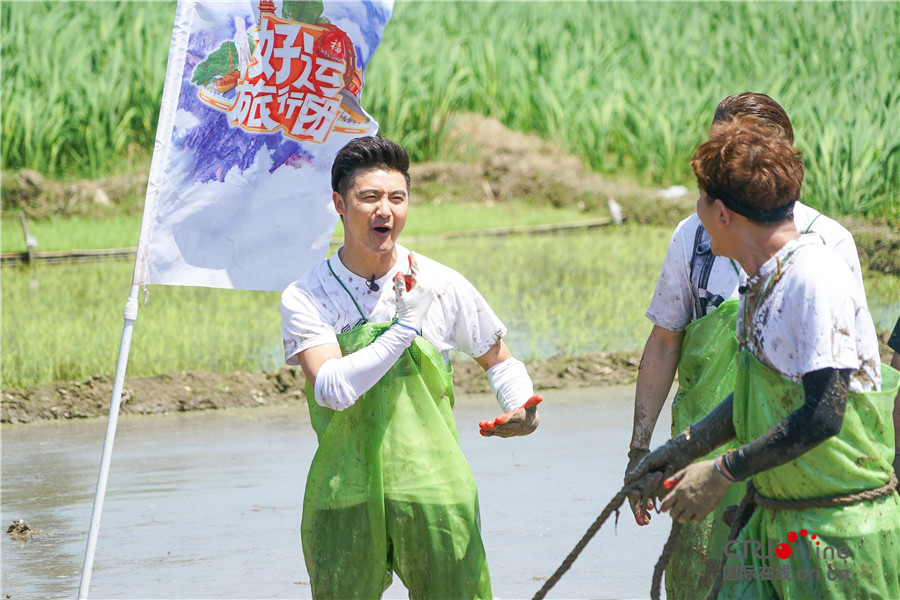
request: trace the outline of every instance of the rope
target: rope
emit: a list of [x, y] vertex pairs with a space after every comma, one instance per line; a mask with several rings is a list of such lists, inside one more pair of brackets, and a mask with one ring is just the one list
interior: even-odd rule
[[[794, 510], [843, 506], [879, 498], [890, 494], [899, 487], [897, 473], [892, 473], [890, 481], [881, 487], [847, 495], [795, 500], [780, 500], [768, 498], [760, 495], [751, 481], [747, 481], [747, 492], [739, 505], [732, 521], [727, 543], [736, 540], [741, 531], [754, 513], [757, 506], [778, 510]], [[557, 569], [534, 596], [531, 600], [542, 600], [569, 569], [590, 541], [613, 512], [617, 512], [631, 491], [643, 491], [646, 485], [653, 480], [654, 474], [649, 473], [641, 479], [624, 486], [611, 500]], [[667, 566], [676, 541], [681, 531], [681, 523], [673, 520], [672, 529], [654, 569], [651, 591], [651, 600], [659, 600], [663, 573]], [[706, 600], [716, 600], [722, 585], [725, 565], [728, 558], [723, 555], [718, 572]]]
[[[768, 498], [760, 494], [750, 479], [747, 483], [747, 491], [738, 508], [733, 520], [726, 545], [736, 539], [754, 512], [757, 506], [764, 508], [776, 510], [795, 510], [844, 506], [875, 499], [889, 495], [898, 488], [898, 478], [896, 473], [892, 473], [891, 478], [888, 483], [880, 487], [846, 495], [793, 500], [783, 500]], [[727, 557], [723, 554], [719, 569], [713, 584], [705, 600], [716, 600], [722, 584]]]
[[[898, 478], [896, 472], [893, 472], [888, 483], [880, 487], [846, 495], [794, 500], [783, 500], [768, 498], [759, 494], [755, 487], [752, 488], [754, 504], [763, 508], [778, 510], [797, 510], [815, 508], [825, 508], [851, 505], [857, 503], [876, 499], [888, 495], [898, 488]], [[748, 494], [750, 491], [750, 486], [748, 486]]]
[[645, 481], [654, 477], [654, 473], [649, 473], [643, 478], [624, 486], [607, 505], [559, 567], [534, 596], [532, 600], [542, 600], [571, 566], [603, 524], [613, 512], [617, 512], [631, 491], [643, 489]]
[[668, 539], [664, 546], [662, 553], [655, 566], [652, 580], [651, 595], [651, 600], [659, 600], [662, 578], [663, 574], [666, 569], [676, 541], [681, 531], [682, 523], [678, 521], [672, 520], [672, 528]]

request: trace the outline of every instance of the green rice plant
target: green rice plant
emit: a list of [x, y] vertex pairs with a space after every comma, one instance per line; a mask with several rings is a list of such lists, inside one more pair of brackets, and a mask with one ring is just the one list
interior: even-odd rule
[[[598, 172], [660, 185], [693, 183], [688, 161], [694, 147], [705, 137], [716, 102], [729, 94], [749, 90], [768, 93], [788, 110], [807, 169], [805, 200], [830, 214], [860, 214], [900, 219], [900, 88], [900, 36], [896, 35], [900, 3], [890, 2], [465, 2], [398, 1], [381, 46], [368, 67], [362, 105], [381, 123], [381, 133], [404, 143], [415, 161], [439, 158], [451, 150], [447, 137], [457, 112], [474, 112], [495, 117], [514, 130], [532, 132], [559, 142]], [[46, 174], [94, 176], [150, 156], [174, 12], [174, 2], [88, 2], [7, 2], [0, 5], [0, 52], [3, 58], [2, 168], [36, 167]]]
[[[610, 228], [591, 234], [418, 242], [411, 247], [458, 269], [478, 287], [510, 329], [509, 343], [523, 359], [564, 351], [572, 353], [596, 349], [631, 349], [648, 330], [638, 306], [648, 301], [669, 233], [661, 228], [654, 230], [654, 258], [641, 259], [637, 248], [647, 248], [647, 236], [626, 228]], [[64, 380], [83, 380], [95, 374], [113, 374], [122, 324], [122, 309], [128, 290], [132, 266], [123, 262], [24, 269], [4, 268], [0, 275], [2, 299], [2, 385], [17, 387]], [[134, 331], [128, 373], [135, 376], [198, 369], [217, 371], [275, 369], [282, 363], [278, 293], [163, 286], [149, 286], [149, 300], [140, 310]], [[628, 252], [646, 265], [634, 267], [627, 281], [614, 274], [617, 262]]]
[[895, 274], [887, 275], [870, 271], [864, 271], [863, 276], [866, 294], [870, 312], [877, 330], [882, 331], [892, 331], [900, 315], [900, 275]]
[[[2, 269], [2, 280], [2, 385], [14, 387], [68, 380], [83, 380], [95, 374], [110, 375], [114, 372], [122, 328], [122, 309], [129, 290], [133, 265], [122, 263], [105, 263], [25, 269]], [[200, 369], [224, 372], [276, 367], [280, 335], [279, 294], [271, 293], [162, 286], [150, 286], [149, 300], [141, 308], [135, 326], [128, 371], [132, 376]]]
[[4, 2], [0, 8], [2, 28], [3, 83], [2, 168], [33, 168], [49, 175], [76, 174], [93, 178], [139, 159], [145, 161], [151, 150], [174, 15], [175, 2]]
[[460, 271], [478, 288], [510, 330], [506, 341], [517, 355], [527, 358], [544, 358], [556, 354], [578, 355], [591, 351], [632, 351], [641, 348], [652, 325], [643, 316], [651, 298], [670, 234], [667, 228], [622, 226], [565, 235], [522, 235], [498, 241], [485, 238], [419, 243], [415, 249]]
[[[27, 223], [29, 234], [37, 240], [38, 244], [35, 250], [44, 251], [92, 250], [118, 248], [132, 248], [137, 246], [140, 232], [141, 215], [112, 215], [101, 219], [74, 217], [31, 221]], [[4, 252], [24, 252], [26, 248], [24, 233], [18, 215], [0, 218], [0, 249]]]
[[[409, 247], [458, 270], [479, 289], [509, 330], [506, 342], [521, 359], [543, 358], [558, 353], [576, 355], [591, 351], [639, 351], [652, 327], [643, 315], [652, 295], [671, 230], [665, 227], [634, 227], [626, 225], [564, 235], [518, 235], [496, 239], [474, 238], [410, 242]], [[130, 286], [132, 265], [125, 262], [5, 269], [0, 272], [0, 384], [13, 388], [113, 374], [122, 330], [122, 311]], [[279, 293], [149, 285], [149, 297], [141, 306], [135, 326], [127, 375], [151, 375], [197, 369], [220, 372], [277, 369], [282, 363]], [[900, 312], [900, 277], [865, 273], [867, 295], [879, 330], [889, 329]]]
[[[445, 2], [399, 2], [382, 46], [367, 71], [366, 106], [390, 132], [407, 130], [408, 124], [397, 124], [381, 106], [392, 101], [398, 87], [380, 88], [378, 81], [410, 66], [419, 85], [434, 86], [435, 66], [471, 70], [472, 82], [458, 87], [459, 96], [444, 104], [452, 111], [473, 111], [497, 117], [511, 128], [553, 138], [588, 161], [596, 171], [612, 174], [631, 173], [652, 184], [692, 183], [688, 160], [695, 145], [704, 139], [716, 102], [728, 94], [749, 90], [766, 92], [784, 105], [794, 122], [797, 142], [807, 158], [807, 202], [834, 214], [859, 213], [900, 217], [897, 136], [890, 133], [900, 130], [896, 82], [900, 73], [900, 45], [895, 31], [900, 5], [892, 3], [761, 3]], [[442, 36], [453, 40], [454, 53], [445, 53], [445, 45], [419, 43]], [[450, 116], [429, 111], [431, 123], [446, 123]], [[402, 89], [414, 103], [416, 81]], [[431, 131], [433, 126], [416, 121], [415, 131]], [[833, 128], [832, 143], [818, 143]]]

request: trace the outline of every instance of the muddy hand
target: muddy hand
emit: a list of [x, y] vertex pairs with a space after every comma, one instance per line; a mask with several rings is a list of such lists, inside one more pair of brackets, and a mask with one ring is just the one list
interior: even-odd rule
[[669, 511], [672, 518], [679, 521], [700, 522], [721, 502], [733, 482], [715, 468], [716, 458], [689, 465], [664, 482], [664, 487], [670, 491], [663, 499], [661, 511]]
[[[638, 525], [643, 526], [649, 524], [651, 519], [649, 511], [654, 508], [654, 498], [640, 491], [636, 490], [628, 494], [628, 500], [633, 514]], [[630, 448], [628, 454], [628, 463], [625, 471], [626, 475], [634, 470], [635, 468], [650, 451], [648, 448]]]
[[511, 437], [528, 435], [536, 429], [539, 423], [539, 418], [536, 407], [542, 400], [542, 396], [534, 395], [519, 409], [505, 413], [489, 421], [483, 421], [479, 423], [481, 436]]
[[669, 440], [664, 444], [651, 452], [639, 461], [636, 467], [626, 474], [624, 481], [627, 484], [639, 479], [651, 471], [659, 471], [669, 475], [682, 469], [705, 453], [696, 441], [691, 438], [688, 429], [685, 432]]
[[[667, 474], [659, 471], [649, 471], [641, 477], [625, 484], [630, 490], [628, 496], [636, 522], [640, 527], [649, 524], [651, 517], [649, 511], [655, 508], [658, 513], [659, 502], [666, 494], [668, 490], [664, 486]], [[670, 472], [668, 476], [674, 474]]]

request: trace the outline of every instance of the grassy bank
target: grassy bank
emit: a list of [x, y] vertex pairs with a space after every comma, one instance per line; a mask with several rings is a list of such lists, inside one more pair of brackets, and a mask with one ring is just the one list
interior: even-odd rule
[[[448, 240], [415, 244], [416, 249], [461, 271], [479, 288], [511, 330], [509, 342], [523, 358], [545, 357], [560, 351], [572, 354], [593, 350], [634, 349], [648, 330], [640, 308], [648, 302], [670, 232], [663, 228], [605, 228], [577, 235]], [[14, 387], [69, 380], [81, 380], [95, 374], [109, 374], [114, 368], [122, 324], [122, 310], [130, 282], [132, 264], [107, 263], [98, 265], [73, 265], [2, 270], [2, 384]], [[273, 369], [281, 365], [279, 294], [162, 286], [150, 286], [150, 299], [139, 313], [129, 363], [129, 374], [138, 376], [194, 369], [218, 371]]]
[[[509, 328], [508, 343], [522, 359], [544, 358], [557, 353], [577, 355], [592, 351], [639, 351], [651, 327], [643, 315], [652, 293], [671, 230], [668, 226], [621, 226], [575, 234], [421, 241], [412, 247], [457, 269], [476, 285]], [[122, 311], [131, 280], [132, 265], [128, 262], [3, 269], [0, 282], [3, 350], [0, 367], [3, 386], [20, 387], [59, 381], [81, 381], [95, 374], [113, 374], [122, 327]], [[281, 363], [279, 293], [158, 286], [151, 286], [149, 300], [139, 311], [129, 362], [130, 377], [193, 370], [224, 372], [239, 370], [253, 371], [277, 369]], [[872, 313], [880, 330], [889, 330], [900, 311], [900, 277], [866, 272], [864, 276]]]
[[[407, 145], [415, 161], [430, 160], [450, 151], [446, 137], [453, 115], [464, 110], [496, 117], [510, 128], [557, 140], [600, 173], [624, 175], [657, 185], [692, 182], [687, 160], [695, 144], [702, 139], [718, 99], [745, 89], [769, 93], [786, 107], [808, 167], [804, 200], [830, 214], [900, 217], [900, 110], [900, 39], [896, 34], [900, 4], [888, 2], [695, 2], [444, 2], [398, 1], [382, 46], [367, 69], [363, 103], [382, 125], [382, 133]], [[33, 168], [53, 176], [93, 177], [147, 163], [152, 145], [174, 12], [173, 2], [7, 2], [0, 5], [3, 69], [2, 169]]]

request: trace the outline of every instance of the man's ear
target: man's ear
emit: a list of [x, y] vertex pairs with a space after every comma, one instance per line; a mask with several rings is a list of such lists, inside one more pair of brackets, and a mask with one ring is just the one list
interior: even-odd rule
[[724, 227], [728, 227], [734, 219], [734, 213], [724, 205], [724, 203], [719, 199], [715, 199], [714, 203], [717, 209], [717, 212], [715, 216], [717, 222]]
[[334, 206], [336, 211], [339, 215], [343, 216], [346, 213], [344, 200], [339, 192], [334, 192], [332, 197]]

